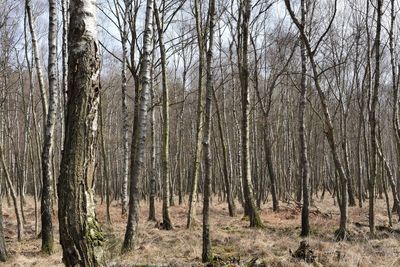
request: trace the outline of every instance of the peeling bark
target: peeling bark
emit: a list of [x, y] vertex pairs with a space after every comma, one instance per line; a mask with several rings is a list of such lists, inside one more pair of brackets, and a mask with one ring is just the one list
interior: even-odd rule
[[70, 0], [70, 16], [68, 50], [69, 54], [68, 71], [68, 104], [66, 122], [66, 129], [60, 176], [58, 187], [59, 203], [58, 215], [60, 227], [60, 240], [63, 251], [63, 260], [66, 266], [104, 266], [105, 262], [103, 249], [104, 237], [99, 223], [96, 217], [94, 198], [94, 178], [97, 141], [100, 83], [99, 76], [100, 62], [96, 29], [96, 12], [95, 1], [87, 0]]

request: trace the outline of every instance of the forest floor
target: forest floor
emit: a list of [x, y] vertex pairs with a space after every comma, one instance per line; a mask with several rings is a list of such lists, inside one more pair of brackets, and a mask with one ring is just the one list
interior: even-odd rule
[[[293, 257], [290, 251], [295, 251], [303, 239], [299, 237], [301, 209], [295, 202], [282, 203], [278, 213], [273, 213], [269, 202], [262, 208], [261, 217], [265, 225], [265, 229], [250, 229], [238, 202], [238, 213], [236, 217], [229, 217], [226, 203], [219, 202], [214, 198], [211, 209], [211, 230], [213, 255], [218, 259], [213, 266], [249, 266], [257, 260], [258, 266], [387, 266], [400, 266], [400, 225], [395, 217], [394, 231], [384, 227], [379, 227], [376, 237], [370, 238], [368, 232], [368, 205], [362, 208], [354, 207], [349, 208], [349, 229], [353, 240], [344, 242], [335, 242], [334, 233], [338, 226], [339, 216], [338, 206], [334, 206], [333, 198], [327, 198], [323, 201], [315, 200], [310, 216], [311, 234], [307, 240], [316, 259], [314, 263], [310, 264]], [[147, 203], [142, 201], [138, 242], [135, 250], [131, 253], [122, 256], [119, 254], [126, 224], [126, 216], [121, 216], [121, 208], [118, 202], [113, 202], [111, 206], [112, 226], [105, 225], [105, 205], [98, 205], [98, 216], [108, 237], [106, 248], [110, 266], [201, 266], [202, 229], [201, 224], [201, 203], [197, 208], [197, 222], [192, 230], [186, 230], [186, 205], [174, 205], [170, 210], [175, 229], [168, 231], [157, 229], [157, 223], [147, 221], [148, 212]], [[28, 198], [24, 210], [27, 223], [25, 225], [25, 236], [22, 242], [17, 242], [16, 231], [16, 222], [12, 206], [3, 201], [4, 225], [8, 249], [11, 257], [5, 266], [62, 266], [61, 248], [58, 244], [58, 222], [54, 220], [56, 245], [55, 252], [52, 256], [44, 256], [40, 251], [41, 240], [35, 237], [34, 209], [32, 199]], [[376, 226], [388, 226], [384, 199], [377, 199]], [[157, 217], [161, 216], [161, 203], [157, 202]]]

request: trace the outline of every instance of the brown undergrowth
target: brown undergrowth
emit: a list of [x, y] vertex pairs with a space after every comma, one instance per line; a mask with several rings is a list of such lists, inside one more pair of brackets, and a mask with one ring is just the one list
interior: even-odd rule
[[[339, 266], [400, 266], [400, 233], [385, 227], [380, 227], [375, 237], [369, 237], [367, 206], [363, 208], [353, 207], [349, 208], [349, 229], [352, 240], [344, 242], [335, 242], [334, 233], [337, 227], [339, 218], [338, 207], [333, 205], [333, 199], [327, 198], [323, 201], [315, 200], [310, 216], [311, 234], [307, 241], [316, 259], [313, 263], [307, 263], [292, 256], [289, 251], [295, 251], [303, 239], [299, 237], [300, 229], [300, 206], [294, 202], [282, 203], [279, 213], [273, 213], [269, 202], [262, 208], [261, 217], [266, 227], [262, 229], [250, 229], [240, 209], [237, 216], [233, 218], [229, 217], [226, 203], [219, 202], [214, 197], [211, 210], [211, 229], [213, 252], [215, 259], [213, 266]], [[108, 239], [106, 246], [110, 266], [202, 266], [201, 261], [201, 203], [197, 207], [197, 221], [192, 230], [186, 229], [186, 205], [171, 207], [171, 215], [174, 225], [173, 231], [158, 230], [156, 222], [149, 222], [147, 203], [142, 200], [138, 242], [134, 251], [123, 256], [119, 253], [126, 223], [126, 216], [121, 216], [121, 208], [117, 202], [113, 202], [111, 208], [112, 225], [105, 224], [105, 204], [98, 204], [98, 216]], [[3, 206], [5, 233], [11, 258], [4, 266], [62, 266], [61, 248], [58, 244], [58, 222], [54, 220], [56, 244], [55, 253], [49, 257], [40, 253], [41, 240], [35, 237], [33, 199], [27, 198], [25, 210], [26, 219], [24, 240], [17, 243], [16, 230], [16, 222], [12, 206], [8, 206], [4, 199]], [[377, 199], [377, 226], [387, 226], [387, 217], [384, 200]], [[157, 202], [156, 212], [159, 219], [161, 215], [161, 203]], [[400, 224], [396, 222], [393, 228], [399, 230]]]

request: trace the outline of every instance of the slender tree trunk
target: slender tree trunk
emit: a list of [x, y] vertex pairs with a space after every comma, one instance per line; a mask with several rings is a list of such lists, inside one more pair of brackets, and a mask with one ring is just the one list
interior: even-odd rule
[[68, 105], [65, 137], [58, 188], [59, 197], [58, 208], [58, 215], [60, 226], [60, 240], [63, 251], [63, 261], [66, 266], [105, 266], [105, 261], [103, 248], [104, 238], [100, 225], [96, 218], [94, 196], [95, 164], [98, 127], [98, 115], [100, 91], [99, 75], [100, 69], [99, 47], [97, 39], [96, 12], [95, 2], [90, 0], [71, 0], [69, 8], [70, 12], [69, 37], [68, 48], [69, 56], [68, 66], [69, 70], [68, 77]]
[[353, 182], [351, 176], [350, 166], [349, 157], [349, 153], [347, 135], [347, 112], [343, 112], [343, 116], [342, 120], [343, 120], [342, 128], [343, 134], [342, 143], [344, 158], [344, 165], [347, 177], [348, 177], [348, 182], [347, 180], [348, 188], [348, 192], [349, 206], [352, 207], [356, 206], [355, 196], [354, 195]]
[[347, 229], [348, 207], [348, 200], [347, 177], [345, 172], [338, 152], [337, 143], [335, 137], [334, 127], [330, 112], [329, 111], [326, 97], [319, 80], [318, 68], [314, 58], [315, 52], [311, 47], [308, 37], [302, 24], [297, 19], [294, 12], [291, 7], [289, 0], [285, 0], [285, 4], [293, 21], [298, 29], [306, 49], [309, 60], [310, 60], [313, 80], [320, 99], [324, 120], [324, 132], [330, 148], [334, 162], [340, 181], [341, 200], [339, 204], [340, 210], [340, 220], [339, 229], [336, 234], [336, 240], [342, 240], [347, 238]]
[[[305, 119], [306, 97], [307, 90], [306, 86], [307, 64], [306, 51], [304, 42], [302, 40], [301, 45], [301, 85], [300, 89], [299, 110], [299, 124], [300, 158], [300, 171], [302, 182], [302, 193], [303, 201], [301, 217], [301, 236], [308, 236], [310, 231], [309, 218], [309, 166], [308, 157], [307, 140], [305, 130]], [[301, 0], [301, 22], [304, 26], [306, 22], [307, 7], [305, 0]]]
[[231, 180], [229, 176], [229, 161], [227, 153], [227, 147], [225, 139], [223, 130], [221, 114], [218, 102], [215, 93], [214, 88], [213, 90], [213, 95], [216, 107], [216, 111], [218, 119], [218, 127], [220, 138], [222, 150], [223, 158], [223, 174], [227, 197], [229, 216], [234, 217], [236, 214], [236, 209], [232, 192], [232, 185]]
[[248, 54], [249, 27], [251, 11], [251, 0], [240, 0], [240, 14], [241, 18], [239, 28], [240, 28], [238, 53], [239, 51], [239, 70], [241, 89], [242, 120], [241, 129], [241, 142], [242, 140], [241, 149], [243, 190], [245, 202], [245, 209], [250, 221], [250, 227], [263, 227], [263, 224], [259, 216], [255, 203], [252, 186], [250, 157], [249, 136], [249, 116], [250, 111], [249, 77]]
[[144, 148], [146, 139], [148, 106], [151, 81], [151, 63], [153, 28], [153, 10], [154, 4], [153, 0], [147, 0], [146, 9], [145, 26], [145, 30], [143, 38], [143, 54], [141, 64], [140, 84], [142, 88], [140, 92], [140, 102], [137, 108], [138, 113], [134, 124], [134, 129], [131, 148], [131, 164], [130, 168], [131, 176], [129, 198], [129, 207], [128, 220], [123, 244], [122, 251], [124, 253], [132, 250], [137, 237], [137, 229], [139, 218], [139, 181], [143, 165], [144, 155]]
[[198, 47], [199, 51], [198, 90], [197, 111], [196, 128], [196, 143], [194, 159], [193, 166], [193, 174], [191, 182], [191, 186], [189, 194], [189, 208], [187, 220], [187, 228], [191, 228], [192, 223], [195, 218], [195, 209], [197, 189], [197, 185], [199, 178], [200, 174], [201, 160], [201, 151], [203, 135], [203, 107], [204, 103], [203, 98], [203, 87], [202, 82], [204, 63], [204, 54], [203, 31], [202, 27], [201, 6], [201, 0], [195, 0], [194, 4], [197, 36]]
[[[399, 72], [396, 73], [395, 53], [394, 34], [394, 26], [396, 17], [395, 8], [395, 1], [391, 0], [391, 19], [389, 35], [389, 41], [390, 57], [392, 77], [393, 101], [393, 114], [392, 116], [396, 147], [397, 155], [396, 154], [398, 163], [400, 163], [400, 128], [399, 117], [398, 113], [399, 109], [398, 97], [399, 83], [400, 80], [398, 76]], [[394, 177], [390, 178], [389, 176], [389, 180], [393, 196], [393, 212], [397, 212], [400, 222], [400, 207], [399, 196]], [[400, 67], [397, 69], [400, 70]]]
[[124, 0], [125, 8], [123, 18], [123, 30], [121, 34], [122, 46], [122, 67], [121, 76], [122, 82], [121, 86], [122, 92], [122, 105], [123, 127], [123, 173], [121, 198], [122, 200], [122, 214], [125, 214], [127, 212], [128, 200], [128, 183], [129, 161], [129, 146], [128, 137], [129, 133], [128, 128], [128, 119], [127, 96], [127, 78], [126, 71], [127, 67], [128, 45], [128, 18], [130, 6], [132, 1], [130, 0]]
[[[37, 236], [39, 232], [38, 217], [38, 193], [36, 173], [35, 166], [34, 148], [34, 144], [37, 140], [34, 135], [32, 130], [29, 135], [30, 141], [30, 147], [29, 152], [32, 169], [32, 175], [34, 194], [34, 201], [35, 223], [35, 236]], [[36, 115], [34, 102], [33, 95], [33, 78], [31, 65], [28, 54], [27, 45], [25, 48], [25, 59], [27, 63], [28, 74], [29, 78], [29, 99], [32, 118], [34, 126], [36, 125], [35, 120], [36, 122]], [[25, 41], [27, 40], [26, 37], [26, 28], [25, 31]], [[39, 146], [36, 142], [37, 149]], [[37, 159], [38, 163], [40, 161]]]
[[158, 34], [159, 47], [160, 51], [161, 60], [162, 96], [163, 101], [162, 104], [162, 113], [163, 117], [162, 126], [162, 169], [161, 173], [162, 177], [162, 187], [163, 193], [162, 198], [163, 202], [162, 209], [162, 216], [163, 220], [162, 225], [163, 229], [167, 230], [171, 230], [173, 228], [169, 213], [170, 199], [169, 200], [170, 188], [170, 181], [169, 150], [169, 140], [170, 136], [169, 129], [169, 92], [167, 86], [167, 72], [167, 68], [166, 55], [163, 36], [163, 31], [158, 10], [155, 5], [154, 11]]
[[28, 23], [31, 35], [32, 44], [32, 48], [35, 62], [37, 75], [39, 86], [42, 105], [43, 118], [47, 118], [48, 104], [48, 99], [47, 94], [45, 90], [44, 80], [43, 75], [41, 59], [39, 51], [38, 44], [34, 27], [33, 15], [32, 14], [31, 0], [26, 0], [25, 6], [27, 14], [28, 19]]
[[209, 21], [209, 44], [206, 59], [206, 89], [204, 129], [203, 149], [204, 157], [204, 169], [205, 173], [204, 184], [203, 217], [203, 235], [202, 258], [202, 262], [210, 262], [212, 259], [209, 215], [210, 209], [211, 185], [211, 170], [212, 166], [211, 157], [210, 139], [211, 131], [211, 117], [212, 105], [213, 83], [213, 74], [212, 70], [213, 56], [214, 36], [215, 18], [215, 0], [209, 0], [209, 7], [208, 15]]
[[[381, 161], [386, 172], [387, 177], [391, 186], [393, 198], [394, 206], [394, 212], [396, 212], [400, 221], [400, 216], [399, 209], [400, 211], [398, 195], [396, 186], [394, 181], [393, 174], [388, 162], [385, 157], [382, 150], [381, 139], [377, 144], [377, 154]], [[382, 182], [386, 183], [386, 180]], [[378, 129], [380, 130], [379, 127], [378, 125]], [[387, 191], [386, 188], [385, 191]]]
[[105, 184], [105, 188], [106, 210], [106, 218], [107, 224], [111, 225], [112, 223], [110, 212], [110, 208], [111, 202], [110, 197], [110, 181], [108, 164], [104, 136], [104, 117], [101, 97], [100, 95], [99, 109], [100, 131], [101, 144], [101, 148], [102, 160], [103, 174], [102, 176], [104, 180]]
[[29, 148], [29, 151], [30, 161], [32, 168], [32, 178], [34, 199], [34, 203], [35, 223], [35, 236], [37, 236], [39, 232], [38, 215], [38, 201], [37, 196], [38, 194], [36, 172], [35, 167], [35, 163], [33, 154], [33, 150], [34, 148], [32, 143], [33, 141], [31, 136], [30, 150]]
[[156, 198], [157, 188], [156, 175], [157, 177], [156, 164], [156, 152], [155, 148], [156, 144], [155, 127], [155, 110], [154, 112], [155, 107], [153, 106], [155, 101], [154, 92], [153, 82], [154, 76], [153, 66], [154, 58], [154, 52], [152, 58], [152, 67], [150, 73], [150, 100], [152, 107], [150, 110], [150, 131], [151, 147], [150, 152], [151, 156], [150, 163], [150, 170], [149, 201], [149, 220], [156, 221], [155, 200]]
[[377, 16], [377, 21], [375, 41], [374, 47], [375, 49], [375, 78], [374, 82], [373, 91], [371, 95], [371, 104], [369, 112], [369, 124], [370, 128], [371, 148], [371, 174], [369, 182], [369, 226], [371, 235], [375, 235], [375, 186], [377, 174], [377, 166], [378, 162], [377, 157], [377, 152], [378, 148], [377, 141], [377, 123], [376, 112], [378, 101], [378, 95], [380, 84], [380, 38], [381, 32], [382, 10], [383, 0], [376, 0]]
[[277, 194], [277, 190], [276, 180], [277, 178], [274, 166], [273, 165], [273, 160], [272, 145], [267, 133], [265, 131], [264, 135], [264, 143], [266, 158], [266, 162], [270, 179], [271, 192], [273, 208], [273, 211], [278, 211], [279, 209], [279, 202]]
[[52, 164], [52, 159], [54, 143], [55, 123], [58, 103], [57, 86], [57, 35], [57, 5], [55, 0], [49, 0], [49, 34], [48, 38], [49, 44], [48, 67], [49, 97], [47, 117], [44, 140], [42, 154], [42, 176], [43, 182], [41, 202], [42, 242], [42, 252], [48, 254], [52, 254], [53, 250], [54, 242], [52, 220], [52, 183], [53, 179]]
[[17, 195], [13, 186], [9, 171], [6, 165], [4, 157], [4, 153], [3, 148], [1, 142], [0, 144], [0, 159], [1, 163], [5, 176], [7, 185], [10, 192], [14, 207], [14, 209], [17, 221], [17, 235], [18, 241], [21, 241], [24, 234], [24, 229], [22, 216], [18, 207]]

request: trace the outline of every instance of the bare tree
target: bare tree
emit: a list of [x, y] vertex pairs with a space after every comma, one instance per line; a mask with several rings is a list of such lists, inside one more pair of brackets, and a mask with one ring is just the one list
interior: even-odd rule
[[340, 195], [341, 195], [339, 203], [340, 207], [340, 222], [339, 229], [336, 236], [338, 240], [347, 239], [348, 196], [348, 188], [347, 177], [341, 160], [338, 151], [337, 142], [335, 138], [334, 126], [330, 112], [325, 94], [320, 84], [317, 64], [315, 60], [315, 53], [326, 34], [331, 26], [336, 13], [336, 7], [337, 1], [334, 2], [334, 13], [327, 28], [317, 41], [314, 48], [311, 47], [308, 34], [305, 29], [305, 26], [297, 18], [292, 8], [289, 0], [285, 0], [285, 4], [294, 23], [298, 29], [302, 40], [305, 46], [311, 65], [312, 75], [316, 89], [318, 93], [324, 116], [324, 132], [330, 147], [334, 163], [339, 176], [341, 188], [340, 189]]
[[58, 101], [57, 74], [57, 5], [55, 0], [49, 0], [49, 32], [48, 40], [49, 44], [48, 67], [49, 96], [47, 118], [45, 132], [42, 154], [42, 174], [43, 184], [42, 188], [41, 209], [42, 233], [42, 251], [50, 255], [53, 251], [54, 242], [52, 220], [52, 183], [53, 179], [52, 166], [52, 159], [55, 140], [54, 141], [55, 124]]
[[377, 163], [378, 165], [377, 156], [378, 147], [377, 140], [377, 122], [376, 111], [378, 103], [378, 95], [380, 84], [380, 47], [382, 13], [383, 0], [377, 0], [376, 3], [377, 16], [376, 33], [374, 44], [375, 52], [375, 78], [373, 88], [371, 95], [371, 103], [369, 109], [369, 124], [370, 128], [371, 148], [371, 176], [368, 184], [369, 192], [369, 222], [370, 232], [373, 236], [375, 233], [375, 187], [377, 172]]
[[169, 174], [170, 176], [169, 155], [169, 142], [170, 138], [169, 127], [170, 122], [169, 99], [169, 90], [167, 87], [167, 63], [165, 47], [164, 42], [164, 28], [161, 21], [158, 9], [155, 3], [154, 9], [155, 19], [157, 27], [159, 48], [160, 50], [161, 71], [162, 99], [162, 116], [163, 120], [162, 131], [162, 168], [161, 172], [162, 180], [162, 190], [163, 192], [162, 197], [163, 201], [162, 212], [162, 228], [166, 230], [171, 230], [173, 227], [170, 217], [169, 213], [170, 199], [170, 181]]
[[249, 136], [249, 116], [250, 111], [249, 107], [250, 103], [249, 82], [248, 48], [249, 38], [249, 25], [251, 13], [251, 0], [241, 0], [240, 3], [239, 22], [240, 22], [239, 26], [240, 32], [238, 35], [238, 63], [240, 79], [241, 91], [242, 120], [241, 127], [241, 144], [242, 172], [243, 190], [245, 202], [245, 214], [249, 216], [250, 222], [250, 227], [263, 227], [263, 224], [259, 216], [255, 203], [251, 179]]
[[98, 115], [100, 91], [99, 75], [100, 69], [99, 47], [97, 39], [96, 10], [95, 2], [90, 0], [71, 0], [69, 8], [70, 14], [68, 52], [68, 105], [64, 149], [62, 157], [60, 177], [58, 187], [59, 198], [58, 209], [58, 215], [60, 226], [60, 240], [63, 250], [63, 260], [66, 266], [100, 266], [104, 265], [103, 245], [104, 237], [95, 213], [94, 190], [95, 165], [98, 124]]
[[141, 64], [140, 84], [142, 88], [140, 92], [140, 105], [137, 110], [138, 110], [137, 119], [134, 125], [134, 130], [132, 140], [130, 173], [131, 179], [130, 183], [129, 204], [129, 209], [128, 220], [123, 245], [122, 252], [127, 252], [132, 250], [137, 236], [137, 229], [139, 218], [139, 190], [138, 185], [144, 158], [144, 148], [146, 137], [149, 95], [151, 82], [151, 59], [153, 40], [153, 12], [154, 4], [153, 0], [147, 0], [146, 9], [145, 30], [143, 40], [143, 52]]
[[[299, 124], [300, 156], [300, 171], [302, 182], [302, 187], [303, 195], [302, 193], [303, 200], [301, 222], [301, 236], [308, 236], [310, 231], [309, 220], [309, 167], [307, 145], [307, 140], [305, 130], [306, 129], [305, 122], [305, 115], [307, 86], [306, 82], [307, 68], [307, 62], [306, 51], [304, 41], [301, 41], [301, 83], [300, 87], [299, 110]], [[307, 7], [305, 0], [301, 0], [301, 21], [302, 25], [306, 25], [306, 21]]]
[[123, 124], [123, 144], [124, 148], [123, 165], [122, 195], [122, 214], [127, 213], [128, 197], [127, 191], [128, 187], [129, 161], [129, 153], [128, 134], [129, 136], [128, 127], [128, 119], [127, 96], [127, 76], [126, 72], [127, 68], [128, 46], [128, 22], [129, 11], [132, 4], [132, 0], [124, 0], [125, 8], [123, 15], [123, 28], [121, 33], [122, 53], [122, 65], [121, 76], [122, 82], [121, 86], [122, 92], [122, 102]]
[[201, 150], [203, 135], [203, 126], [204, 94], [203, 83], [204, 61], [204, 55], [205, 51], [204, 42], [204, 31], [202, 23], [201, 6], [201, 1], [197, 0], [194, 0], [194, 12], [196, 24], [196, 28], [198, 49], [199, 56], [198, 69], [198, 91], [196, 123], [196, 142], [195, 153], [193, 161], [193, 169], [191, 173], [190, 189], [189, 196], [189, 208], [187, 220], [187, 228], [190, 228], [192, 224], [195, 217], [195, 208], [197, 189], [197, 185], [199, 178], [200, 174], [201, 160]]
[[205, 174], [204, 183], [203, 214], [203, 235], [202, 258], [202, 262], [208, 262], [212, 259], [211, 248], [210, 225], [209, 219], [211, 187], [211, 151], [210, 146], [211, 124], [212, 99], [213, 91], [213, 65], [214, 33], [216, 12], [215, 9], [215, 0], [210, 0], [209, 3], [208, 17], [209, 27], [208, 49], [206, 59], [206, 94], [204, 116], [204, 137], [203, 142], [204, 164], [205, 165], [204, 170]]

